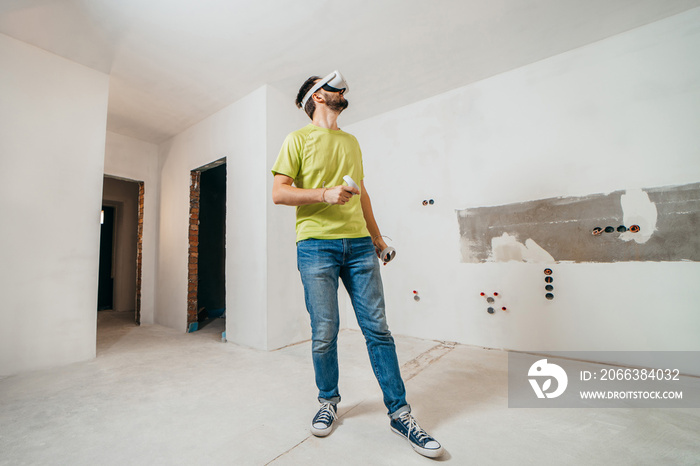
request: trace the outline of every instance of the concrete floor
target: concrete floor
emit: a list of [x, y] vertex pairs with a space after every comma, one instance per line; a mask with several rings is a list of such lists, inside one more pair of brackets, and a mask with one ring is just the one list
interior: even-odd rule
[[[347, 330], [340, 334], [342, 402], [339, 407], [340, 421], [331, 436], [319, 439], [309, 434], [309, 423], [317, 407], [308, 342], [271, 352], [258, 351], [220, 342], [223, 320], [212, 323], [197, 333], [187, 334], [158, 326], [134, 326], [128, 313], [99, 313], [97, 359], [60, 368], [17, 375], [0, 380], [0, 465], [314, 465], [419, 465], [434, 462], [413, 452], [407, 442], [390, 431], [379, 389], [371, 371], [361, 333]], [[665, 465], [700, 464], [700, 409], [508, 409], [507, 404], [507, 356], [505, 352], [396, 336], [397, 346], [412, 409], [422, 426], [442, 442], [447, 452], [440, 461], [458, 465], [476, 464], [483, 465]]]

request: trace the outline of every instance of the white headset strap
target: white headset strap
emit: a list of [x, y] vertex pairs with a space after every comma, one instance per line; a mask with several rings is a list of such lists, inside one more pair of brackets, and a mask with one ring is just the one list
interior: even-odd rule
[[304, 109], [307, 102], [310, 97], [324, 85], [331, 81], [336, 75], [336, 71], [334, 71], [317, 82], [306, 94], [302, 100], [301, 108]]

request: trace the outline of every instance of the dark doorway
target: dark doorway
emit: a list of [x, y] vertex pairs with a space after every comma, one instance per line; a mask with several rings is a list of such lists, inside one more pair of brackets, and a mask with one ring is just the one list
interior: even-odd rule
[[225, 278], [226, 204], [226, 167], [225, 158], [212, 164], [200, 168], [192, 172], [190, 229], [190, 247], [189, 276], [190, 294], [188, 308], [188, 331], [193, 332], [217, 320], [220, 328], [225, 329], [226, 284]]
[[222, 314], [225, 307], [225, 256], [226, 190], [226, 164], [202, 172], [200, 183], [200, 217], [198, 254], [199, 260], [199, 274], [198, 299], [199, 307], [205, 307], [210, 318], [215, 314]]
[[99, 263], [98, 298], [98, 310], [111, 310], [113, 307], [113, 292], [114, 286], [113, 263], [114, 237], [114, 229], [115, 207], [102, 205]]

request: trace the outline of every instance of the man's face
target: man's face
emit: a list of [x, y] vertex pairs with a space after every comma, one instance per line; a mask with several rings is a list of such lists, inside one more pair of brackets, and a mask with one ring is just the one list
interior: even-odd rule
[[348, 107], [349, 103], [344, 96], [344, 91], [338, 92], [330, 92], [322, 89], [320, 91], [326, 102], [326, 104], [331, 110], [335, 112], [340, 113]]

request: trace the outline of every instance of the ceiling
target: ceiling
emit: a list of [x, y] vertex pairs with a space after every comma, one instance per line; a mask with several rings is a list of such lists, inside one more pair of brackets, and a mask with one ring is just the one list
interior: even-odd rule
[[348, 99], [351, 103], [342, 120], [346, 125], [605, 38], [699, 6], [700, 0], [285, 0], [4, 0], [0, 1], [0, 32], [110, 75], [108, 130], [158, 144], [267, 83], [288, 94], [291, 106], [300, 85], [310, 75], [324, 75], [339, 68], [350, 84]]

